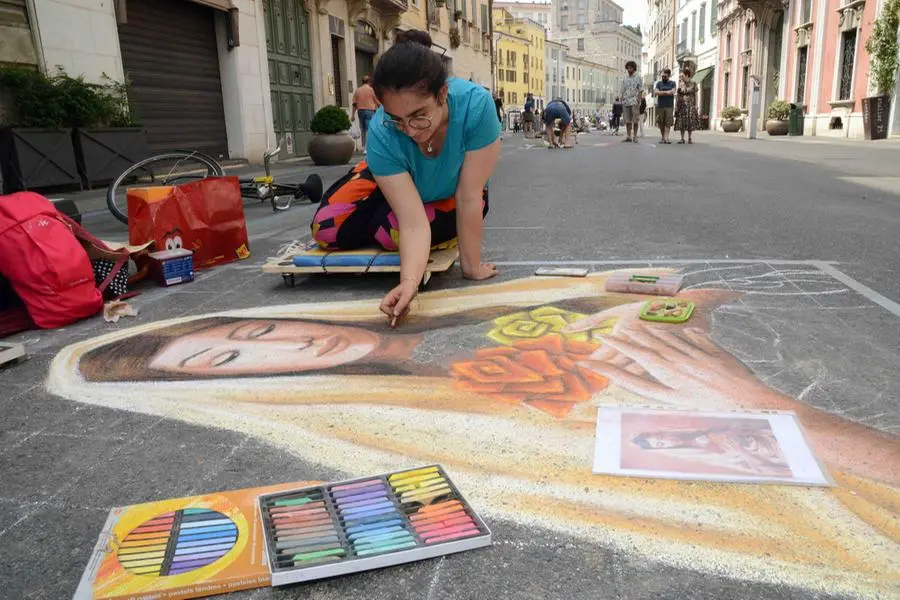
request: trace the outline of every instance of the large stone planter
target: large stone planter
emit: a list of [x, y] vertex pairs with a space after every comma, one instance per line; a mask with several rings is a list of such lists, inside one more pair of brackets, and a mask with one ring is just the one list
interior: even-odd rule
[[89, 188], [95, 184], [109, 182], [133, 164], [151, 155], [147, 144], [145, 131], [139, 127], [129, 128], [110, 128], [86, 130], [76, 129], [72, 132], [78, 169], [84, 185]]
[[355, 151], [355, 143], [353, 139], [345, 133], [339, 133], [335, 134], [317, 134], [310, 140], [307, 147], [309, 155], [316, 165], [339, 165], [349, 163]]
[[766, 125], [766, 131], [771, 136], [783, 136], [788, 134], [789, 128], [789, 122], [786, 120], [767, 120]]
[[722, 130], [725, 132], [732, 133], [739, 132], [742, 126], [742, 121], [738, 120], [723, 120], [721, 123]]
[[0, 167], [2, 174], [4, 193], [11, 193], [16, 191], [57, 186], [81, 186], [72, 139], [71, 129], [40, 129], [14, 128], [0, 130]]

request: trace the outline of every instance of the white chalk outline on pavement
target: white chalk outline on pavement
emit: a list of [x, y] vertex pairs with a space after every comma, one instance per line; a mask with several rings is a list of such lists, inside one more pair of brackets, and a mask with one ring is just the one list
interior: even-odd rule
[[900, 318], [900, 304], [888, 298], [876, 291], [836, 268], [833, 263], [821, 261], [812, 261], [812, 265], [866, 298], [876, 304], [887, 310], [896, 316]]
[[486, 230], [542, 230], [546, 228], [543, 226], [484, 226], [483, 229]]
[[772, 264], [817, 266], [821, 264], [838, 264], [838, 261], [792, 260], [767, 259], [761, 258], [735, 259], [689, 259], [667, 258], [649, 258], [647, 259], [573, 260], [510, 261], [491, 261], [494, 265], [503, 266], [543, 266], [578, 265], [595, 266], [629, 264], [732, 264], [767, 263]]
[[[744, 264], [767, 263], [771, 265], [801, 265], [814, 267], [850, 288], [862, 296], [900, 318], [900, 304], [890, 299], [834, 267], [839, 261], [772, 259], [672, 259], [614, 260], [550, 260], [528, 261], [492, 261], [494, 265], [504, 267], [577, 266], [598, 266], [627, 265], [682, 264], [686, 265], [697, 264]], [[231, 269], [259, 269], [261, 265], [232, 265]]]

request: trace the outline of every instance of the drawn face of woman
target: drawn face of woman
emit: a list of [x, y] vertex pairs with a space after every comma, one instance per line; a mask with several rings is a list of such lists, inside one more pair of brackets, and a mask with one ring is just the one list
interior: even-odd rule
[[159, 352], [150, 363], [151, 368], [172, 372], [202, 375], [245, 375], [325, 369], [357, 361], [372, 353], [381, 341], [378, 334], [360, 328], [296, 321], [251, 319], [212, 327], [174, 339]]
[[661, 433], [648, 436], [645, 439], [647, 445], [653, 449], [665, 449], [678, 447], [683, 445], [684, 441], [678, 437]]

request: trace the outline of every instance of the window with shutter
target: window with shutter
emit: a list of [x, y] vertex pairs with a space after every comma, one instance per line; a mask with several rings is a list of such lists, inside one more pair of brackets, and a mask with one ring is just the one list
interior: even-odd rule
[[481, 20], [482, 28], [481, 26], [482, 31], [488, 33], [489, 31], [488, 9], [487, 5], [481, 5]]
[[0, 0], [0, 26], [16, 25], [25, 26], [28, 24], [28, 20], [26, 4], [26, 0]]
[[701, 4], [699, 15], [699, 39], [702, 43], [705, 39], [706, 12], [706, 4]]

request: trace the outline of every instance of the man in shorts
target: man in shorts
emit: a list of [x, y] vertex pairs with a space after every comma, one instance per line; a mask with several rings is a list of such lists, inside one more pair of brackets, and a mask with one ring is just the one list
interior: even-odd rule
[[[572, 119], [572, 112], [569, 106], [560, 98], [556, 98], [546, 106], [543, 112], [543, 118], [546, 131], [547, 141], [551, 148], [557, 148], [567, 141]], [[559, 142], [557, 142], [554, 133], [554, 123], [556, 119], [560, 119], [560, 131]]]
[[352, 99], [351, 122], [359, 115], [359, 124], [361, 139], [362, 153], [366, 154], [366, 149], [367, 135], [369, 124], [380, 104], [376, 97], [373, 87], [369, 83], [370, 77], [366, 74], [362, 79], [362, 83], [353, 93]]
[[635, 61], [628, 61], [625, 66], [628, 75], [623, 79], [620, 96], [623, 106], [623, 117], [626, 127], [626, 138], [623, 142], [638, 142], [639, 104], [642, 87], [642, 81], [640, 76], [636, 72], [637, 66]]
[[656, 114], [657, 124], [661, 133], [660, 144], [670, 144], [669, 136], [674, 122], [674, 105], [677, 86], [676, 82], [671, 80], [671, 69], [665, 68], [661, 73], [661, 80], [655, 84], [655, 94], [657, 97], [657, 105]]

